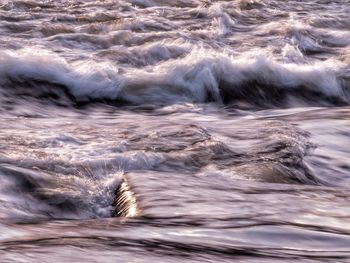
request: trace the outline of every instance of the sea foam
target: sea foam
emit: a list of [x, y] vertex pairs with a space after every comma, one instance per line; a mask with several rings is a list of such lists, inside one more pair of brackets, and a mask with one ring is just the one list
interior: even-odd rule
[[[269, 94], [291, 92], [298, 92], [301, 97], [305, 93], [314, 93], [326, 98], [336, 98], [347, 101], [346, 84], [342, 79], [346, 71], [346, 64], [332, 59], [310, 63], [295, 63], [287, 61], [280, 61], [272, 56], [253, 51], [235, 55], [201, 48], [192, 50], [187, 55], [157, 63], [155, 65], [141, 68], [125, 67], [120, 67], [110, 61], [103, 62], [97, 62], [93, 60], [86, 60], [70, 62], [54, 53], [37, 49], [24, 49], [17, 51], [2, 51], [0, 61], [1, 86], [3, 91], [12, 89], [9, 81], [25, 84], [29, 81], [39, 81], [64, 86], [76, 101], [103, 100], [117, 100], [135, 104], [143, 104], [152, 103], [167, 104], [183, 102], [231, 101], [240, 98], [254, 99], [258, 94], [265, 93], [263, 97], [269, 100]], [[160, 55], [155, 52], [156, 56]]]

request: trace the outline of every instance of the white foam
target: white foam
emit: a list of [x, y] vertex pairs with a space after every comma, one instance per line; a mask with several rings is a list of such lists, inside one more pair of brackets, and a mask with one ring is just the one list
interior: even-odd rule
[[186, 57], [174, 59], [145, 68], [123, 68], [124, 74], [120, 74], [119, 68], [111, 62], [96, 62], [92, 60], [81, 61], [68, 63], [67, 61], [56, 54], [41, 50], [33, 49], [25, 49], [15, 52], [5, 51], [1, 52], [0, 65], [0, 75], [3, 81], [9, 78], [20, 81], [33, 80], [41, 80], [66, 86], [77, 100], [89, 99], [109, 99], [114, 100], [119, 99], [133, 103], [141, 104], [148, 103], [205, 102], [210, 98], [220, 102], [220, 83], [225, 81], [225, 92], [236, 92], [243, 88], [245, 83], [255, 81], [267, 86], [273, 86], [283, 90], [291, 90], [302, 87], [307, 90], [315, 91], [325, 95], [338, 97], [344, 95], [339, 77], [347, 66], [343, 63], [333, 60], [322, 61], [311, 64], [305, 64], [277, 61], [272, 55], [268, 56], [259, 52], [248, 52], [235, 56], [202, 48], [191, 51]]
[[123, 78], [118, 73], [118, 68], [107, 62], [98, 63], [93, 61], [75, 62], [69, 64], [66, 60], [51, 52], [35, 49], [27, 48], [16, 52], [8, 51], [1, 52], [0, 63], [0, 76], [4, 79], [9, 78], [20, 81], [25, 81], [29, 79], [41, 80], [63, 85], [68, 87], [70, 91], [77, 99], [85, 97], [96, 98], [105, 98], [116, 99], [120, 88], [123, 82]]

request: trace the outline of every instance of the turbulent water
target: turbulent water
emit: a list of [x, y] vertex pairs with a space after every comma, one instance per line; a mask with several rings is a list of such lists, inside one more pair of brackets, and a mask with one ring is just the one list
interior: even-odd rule
[[278, 262], [350, 262], [350, 0], [230, 0], [162, 0], [6, 1], [0, 0], [0, 262]]

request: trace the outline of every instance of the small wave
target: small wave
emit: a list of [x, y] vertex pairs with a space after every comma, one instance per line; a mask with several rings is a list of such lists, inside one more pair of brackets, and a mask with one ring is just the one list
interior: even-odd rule
[[196, 0], [195, 1], [179, 0], [135, 0], [131, 0], [130, 3], [139, 7], [147, 8], [147, 7], [166, 6], [170, 6], [183, 8], [188, 7], [195, 7], [199, 5], [200, 5], [200, 1]]
[[69, 219], [84, 219], [106, 217], [110, 217], [117, 212], [115, 205], [113, 207], [116, 191], [123, 182], [121, 174], [95, 174], [93, 169], [84, 169], [76, 170], [75, 174], [67, 175], [53, 174], [47, 171], [40, 170], [37, 168], [31, 169], [18, 167], [3, 163], [0, 167], [0, 175], [2, 182], [0, 189], [0, 200], [1, 206], [0, 213], [2, 218], [7, 218], [20, 221], [25, 220]]

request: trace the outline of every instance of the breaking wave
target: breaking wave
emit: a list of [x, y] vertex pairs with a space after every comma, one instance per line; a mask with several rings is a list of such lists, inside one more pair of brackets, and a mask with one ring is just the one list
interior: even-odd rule
[[[187, 102], [207, 102], [212, 101], [228, 103], [242, 102], [254, 104], [264, 107], [275, 105], [280, 106], [289, 102], [290, 95], [300, 98], [307, 104], [313, 105], [325, 102], [336, 104], [349, 104], [348, 90], [349, 86], [347, 67], [346, 63], [334, 60], [329, 60], [303, 64], [283, 61], [282, 62], [269, 55], [250, 52], [236, 55], [214, 52], [203, 48], [199, 50], [193, 50], [185, 56], [142, 68], [134, 68], [120, 67], [111, 62], [81, 61], [70, 61], [54, 53], [36, 49], [23, 49], [15, 52], [11, 51], [2, 51], [0, 60], [1, 92], [8, 95], [41, 97], [52, 98], [61, 97], [64, 90], [70, 99], [78, 103], [94, 101], [116, 101], [139, 105], [151, 103], [162, 104], [167, 104]], [[293, 103], [286, 104], [293, 107]]]

